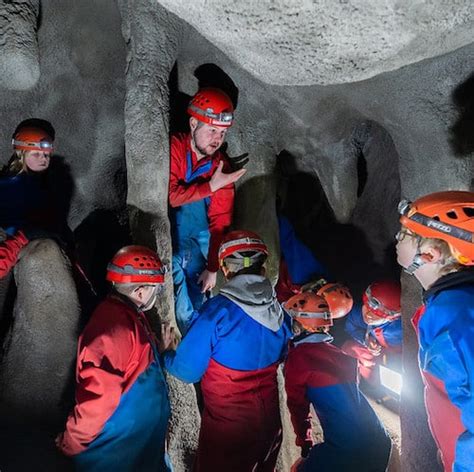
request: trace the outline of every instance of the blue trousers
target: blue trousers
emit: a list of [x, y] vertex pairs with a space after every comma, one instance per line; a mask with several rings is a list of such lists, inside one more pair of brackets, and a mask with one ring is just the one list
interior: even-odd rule
[[88, 446], [86, 450], [74, 457], [74, 464], [77, 472], [104, 472], [108, 471], [121, 472], [167, 472], [171, 470], [169, 461], [165, 453], [165, 443], [168, 421], [170, 414], [167, 386], [160, 366], [155, 360], [137, 379], [129, 391], [122, 396], [119, 406], [107, 422], [98, 437]]
[[197, 283], [199, 277], [206, 267], [207, 261], [206, 259], [209, 245], [209, 232], [203, 232], [198, 238], [188, 240], [186, 245], [180, 245], [180, 250], [172, 257], [172, 271], [174, 287], [175, 311], [177, 323], [182, 335], [186, 333], [194, 313], [201, 308], [205, 300], [205, 296], [201, 291], [201, 285]]

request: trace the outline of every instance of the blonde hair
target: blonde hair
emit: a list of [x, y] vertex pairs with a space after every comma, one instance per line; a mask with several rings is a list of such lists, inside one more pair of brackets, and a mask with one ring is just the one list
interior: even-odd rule
[[26, 150], [15, 150], [10, 159], [8, 163], [4, 168], [2, 173], [10, 175], [17, 175], [28, 170], [24, 159], [26, 154]]
[[442, 258], [440, 261], [441, 266], [439, 271], [440, 275], [445, 275], [452, 272], [457, 272], [466, 269], [466, 266], [458, 262], [456, 258], [453, 255], [451, 249], [449, 245], [446, 241], [436, 238], [421, 238], [420, 249], [424, 246], [429, 245], [435, 248], [440, 251]]

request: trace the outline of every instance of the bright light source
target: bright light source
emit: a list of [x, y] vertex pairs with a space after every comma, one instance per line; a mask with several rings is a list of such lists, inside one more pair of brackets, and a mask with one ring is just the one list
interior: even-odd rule
[[403, 382], [401, 374], [382, 365], [379, 366], [380, 377], [380, 381], [383, 386], [397, 394], [401, 395], [402, 386]]

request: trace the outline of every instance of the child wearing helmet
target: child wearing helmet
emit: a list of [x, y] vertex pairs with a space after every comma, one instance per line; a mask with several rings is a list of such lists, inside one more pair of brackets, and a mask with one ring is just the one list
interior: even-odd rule
[[232, 219], [234, 196], [234, 184], [245, 172], [245, 168], [232, 172], [227, 155], [220, 150], [227, 131], [232, 124], [234, 108], [231, 100], [223, 91], [213, 88], [203, 88], [197, 92], [188, 105], [190, 132], [171, 135], [169, 196], [173, 254], [173, 275], [176, 319], [181, 332], [185, 334], [193, 312], [202, 306], [205, 294], [215, 286], [218, 267], [217, 251], [223, 235], [230, 226]]
[[371, 382], [375, 381], [374, 374], [377, 361], [385, 353], [391, 353], [398, 356], [401, 352], [402, 339], [401, 308], [400, 300], [401, 292], [400, 283], [392, 281], [378, 281], [369, 285], [363, 295], [363, 304], [355, 306], [349, 314], [345, 325], [345, 329], [352, 339], [348, 340], [342, 345], [342, 349], [345, 353], [358, 359], [359, 373], [362, 379]]
[[70, 242], [71, 234], [67, 227], [64, 215], [60, 215], [59, 207], [52, 194], [52, 186], [48, 176], [48, 171], [53, 150], [53, 137], [54, 131], [49, 123], [35, 119], [23, 121], [17, 128], [12, 138], [13, 154], [9, 162], [2, 170], [0, 176], [0, 226], [3, 230], [0, 243], [0, 278], [5, 277], [16, 263], [20, 251], [29, 241], [38, 237], [60, 239], [64, 242]]
[[[355, 361], [346, 355], [338, 348], [330, 343], [333, 341], [328, 329], [334, 324], [327, 300], [311, 291], [292, 296], [283, 306], [292, 318], [294, 336], [291, 342], [284, 369], [288, 405], [296, 437], [296, 445], [301, 448], [301, 459], [295, 464], [292, 471], [305, 471], [384, 472], [387, 466], [391, 447], [391, 442], [384, 428], [371, 407], [358, 388]], [[313, 445], [310, 411], [312, 403], [323, 430], [324, 442]]]
[[[154, 251], [142, 246], [128, 246], [119, 250], [107, 267], [107, 280], [112, 283], [112, 291], [104, 301], [97, 307], [79, 339], [77, 354], [76, 379], [76, 404], [67, 421], [65, 430], [55, 441], [62, 453], [73, 457], [76, 470], [89, 472], [115, 470], [126, 472], [168, 470], [165, 454], [165, 440], [170, 410], [167, 387], [159, 359], [158, 344], [144, 313], [153, 307], [156, 300], [158, 288], [164, 283], [164, 267]], [[173, 341], [173, 333], [169, 327], [163, 327], [161, 349], [166, 349]]]
[[419, 341], [419, 365], [425, 387], [425, 402], [430, 428], [438, 448], [445, 471], [474, 471], [474, 410], [473, 406], [474, 390], [474, 345], [473, 341], [474, 323], [474, 240], [474, 193], [462, 191], [445, 191], [426, 195], [413, 202], [402, 201], [399, 206], [401, 229], [397, 235], [397, 260], [407, 273], [415, 276], [425, 290], [421, 307], [417, 310], [412, 319]]
[[277, 376], [277, 369], [286, 349], [287, 342], [291, 334], [289, 317], [282, 312], [269, 279], [265, 277], [264, 264], [268, 254], [267, 247], [258, 235], [249, 231], [232, 231], [225, 236], [220, 246], [218, 255], [221, 268], [226, 280], [218, 295], [206, 302], [194, 319], [176, 352], [169, 351], [164, 354], [165, 367], [171, 374], [188, 383], [201, 382], [204, 404], [198, 448], [193, 471], [197, 472], [226, 471], [274, 470], [281, 443], [281, 428]]

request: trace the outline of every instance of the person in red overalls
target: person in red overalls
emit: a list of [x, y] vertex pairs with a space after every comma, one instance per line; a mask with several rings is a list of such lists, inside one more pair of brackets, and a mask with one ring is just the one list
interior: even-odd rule
[[424, 289], [423, 303], [412, 319], [419, 341], [419, 365], [425, 387], [425, 402], [430, 428], [438, 448], [445, 472], [465, 472], [474, 470], [474, 254], [474, 193], [461, 191], [445, 191], [426, 195], [413, 202], [403, 200], [399, 206], [401, 229], [397, 235], [397, 260], [407, 273], [414, 275]]
[[172, 263], [176, 317], [181, 333], [185, 334], [194, 312], [200, 308], [204, 302], [206, 293], [215, 286], [218, 268], [217, 251], [222, 238], [232, 222], [234, 195], [234, 183], [245, 173], [245, 169], [232, 171], [228, 156], [220, 150], [228, 129], [233, 124], [234, 108], [231, 100], [223, 91], [213, 88], [203, 88], [197, 92], [188, 105], [190, 132], [171, 135], [169, 197], [173, 255]]
[[283, 312], [277, 300], [270, 280], [266, 278], [264, 266], [268, 253], [267, 247], [258, 235], [249, 231], [232, 231], [226, 235], [219, 248], [219, 259], [226, 282], [217, 295], [204, 304], [190, 326], [188, 332], [176, 351], [169, 351], [164, 354], [164, 365], [171, 374], [188, 383], [201, 382], [204, 403], [198, 449], [193, 471], [198, 472], [228, 471], [233, 472], [273, 472], [281, 443], [281, 426], [277, 377], [278, 364], [282, 361], [291, 332], [289, 316]]
[[[294, 334], [285, 363], [285, 385], [292, 422], [296, 436], [296, 445], [301, 448], [301, 459], [292, 467], [292, 472], [384, 472], [388, 462], [391, 446], [391, 442], [385, 430], [367, 400], [358, 389], [356, 365], [355, 360], [345, 354], [337, 347], [331, 344], [333, 339], [328, 330], [333, 325], [332, 314], [329, 305], [323, 297], [311, 292], [306, 292], [292, 296], [283, 306], [293, 319], [292, 327]], [[310, 405], [312, 405], [320, 421], [324, 436], [324, 442], [313, 445], [310, 416]]]
[[[113, 286], [111, 293], [95, 310], [79, 339], [77, 354], [76, 379], [76, 404], [67, 421], [65, 430], [56, 440], [56, 444], [65, 455], [72, 456], [76, 471], [93, 472], [117, 471], [126, 472], [164, 472], [171, 469], [165, 451], [165, 442], [170, 411], [167, 386], [162, 370], [157, 341], [145, 316], [145, 312], [154, 306], [159, 286], [164, 283], [164, 268], [155, 251], [142, 246], [126, 246], [117, 253], [107, 267], [107, 279]], [[162, 331], [166, 339], [161, 347], [166, 348], [173, 340], [171, 329], [167, 327]]]

